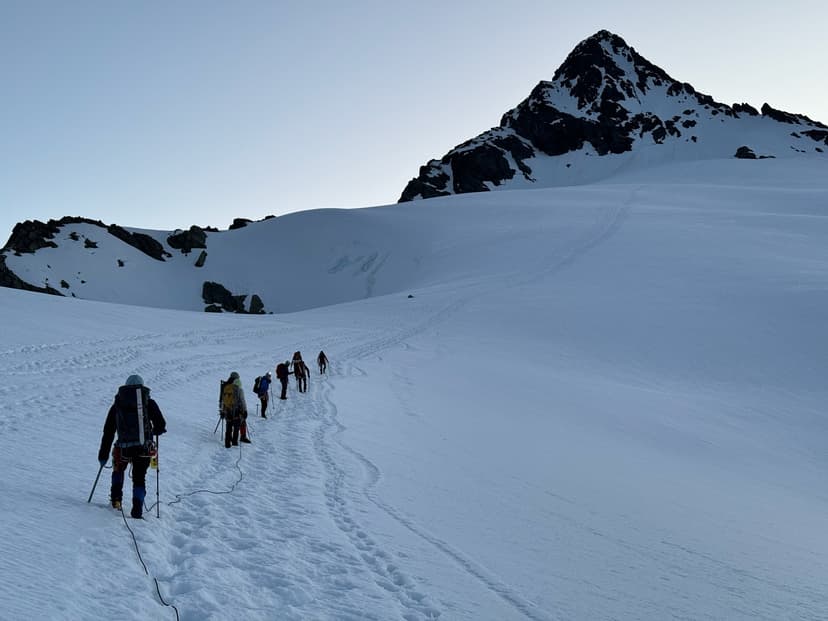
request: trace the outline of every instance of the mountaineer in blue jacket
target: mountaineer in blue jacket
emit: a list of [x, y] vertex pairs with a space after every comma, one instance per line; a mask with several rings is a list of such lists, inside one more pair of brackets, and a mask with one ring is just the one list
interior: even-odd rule
[[266, 414], [269, 398], [269, 390], [271, 382], [271, 373], [267, 371], [266, 375], [262, 376], [259, 381], [257, 393], [261, 403], [261, 417], [267, 418]]

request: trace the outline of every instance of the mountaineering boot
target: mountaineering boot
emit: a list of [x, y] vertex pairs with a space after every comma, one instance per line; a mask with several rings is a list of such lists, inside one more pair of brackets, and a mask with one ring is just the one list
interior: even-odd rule
[[110, 499], [111, 499], [113, 508], [117, 509], [121, 509], [121, 502], [123, 491], [122, 492], [123, 487], [124, 473], [120, 471], [118, 472], [113, 472], [110, 493]]
[[251, 443], [251, 440], [249, 438], [245, 437], [243, 438], [241, 438], [241, 442], [246, 443]]

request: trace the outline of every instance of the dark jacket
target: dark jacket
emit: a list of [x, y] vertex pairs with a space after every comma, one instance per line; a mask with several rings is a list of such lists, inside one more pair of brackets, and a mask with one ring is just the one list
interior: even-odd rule
[[293, 373], [289, 371], [289, 367], [284, 363], [279, 363], [276, 368], [276, 374], [277, 378], [281, 381], [286, 381], [288, 378], [288, 376]]
[[310, 376], [310, 371], [308, 367], [303, 360], [299, 359], [293, 361], [294, 367], [294, 375], [298, 378], [306, 378]]
[[262, 376], [259, 382], [259, 389], [257, 393], [260, 396], [267, 394], [270, 386], [271, 382], [270, 378], [266, 376]]
[[[117, 422], [119, 411], [123, 410], [122, 406], [127, 398], [125, 395], [131, 395], [138, 387], [134, 386], [121, 386], [108, 412], [104, 426], [98, 457], [101, 461], [108, 459], [110, 450], [117, 431]], [[149, 390], [144, 387], [140, 388], [146, 392], [146, 411], [149, 421], [148, 437], [145, 433], [145, 440], [148, 444], [152, 437], [166, 433], [166, 422], [156, 402], [149, 397]], [[131, 403], [135, 403], [134, 397]]]

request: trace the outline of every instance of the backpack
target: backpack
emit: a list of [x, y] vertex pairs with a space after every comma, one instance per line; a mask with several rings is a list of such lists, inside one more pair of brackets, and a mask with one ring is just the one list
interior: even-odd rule
[[118, 437], [117, 445], [123, 448], [137, 446], [146, 446], [151, 442], [153, 430], [148, 411], [149, 395], [149, 389], [144, 386], [120, 386], [115, 399], [115, 420]]
[[235, 387], [233, 382], [222, 382], [221, 393], [221, 404], [222, 412], [226, 414], [232, 414], [236, 407]]
[[260, 389], [260, 385], [262, 377], [260, 376], [259, 376], [255, 378], [253, 387], [253, 391], [257, 394], [259, 394]]
[[297, 379], [306, 377], [309, 373], [307, 374], [308, 368], [302, 359], [294, 361], [294, 374]]

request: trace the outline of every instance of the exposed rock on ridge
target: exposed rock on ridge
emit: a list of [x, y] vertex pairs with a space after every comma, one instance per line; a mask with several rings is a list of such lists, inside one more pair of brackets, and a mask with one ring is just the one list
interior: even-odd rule
[[[778, 111], [765, 103], [760, 113], [748, 104], [735, 104], [731, 107], [695, 90], [692, 85], [678, 81], [640, 55], [619, 36], [604, 30], [579, 43], [555, 73], [552, 80], [540, 82], [525, 100], [502, 117], [499, 126], [457, 146], [439, 160], [432, 160], [420, 168], [419, 175], [408, 183], [400, 198], [400, 202], [458, 193], [485, 191], [519, 182], [521, 187], [536, 183], [541, 186], [574, 183], [577, 177], [567, 170], [573, 165], [566, 156], [577, 154], [584, 156], [623, 155], [635, 150], [640, 144], [659, 145], [672, 141], [695, 145], [719, 130], [724, 119], [734, 122], [753, 117], [820, 130], [825, 126], [805, 116]], [[719, 156], [730, 157], [743, 140], [725, 149]], [[542, 163], [545, 178], [533, 171]], [[820, 143], [823, 137], [800, 132]]]
[[102, 221], [79, 217], [68, 216], [57, 220], [50, 219], [46, 224], [38, 220], [29, 220], [16, 224], [11, 235], [2, 250], [9, 250], [17, 254], [24, 253], [33, 253], [40, 248], [49, 247], [58, 248], [57, 244], [53, 240], [55, 235], [59, 233], [61, 227], [70, 224], [91, 224], [105, 229], [115, 237], [155, 259], [160, 261], [164, 261], [164, 256], [171, 256], [164, 249], [162, 245], [150, 236], [142, 233], [132, 233], [115, 224], [107, 226]]

